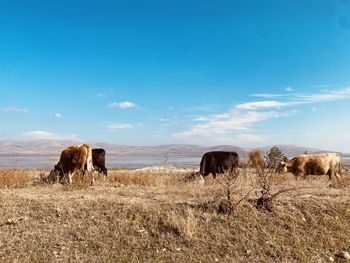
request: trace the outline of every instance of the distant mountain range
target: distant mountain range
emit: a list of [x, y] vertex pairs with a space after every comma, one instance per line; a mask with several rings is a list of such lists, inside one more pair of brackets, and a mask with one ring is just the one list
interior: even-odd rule
[[[94, 148], [104, 148], [108, 154], [117, 155], [158, 155], [162, 156], [171, 155], [200, 156], [209, 151], [216, 151], [220, 150], [225, 151], [235, 151], [242, 157], [246, 157], [251, 149], [228, 145], [222, 145], [209, 147], [205, 146], [181, 144], [176, 144], [153, 146], [130, 146], [106, 143], [102, 142], [86, 142]], [[4, 140], [0, 142], [0, 155], [7, 155], [26, 154], [31, 155], [58, 155], [66, 147], [70, 145], [77, 144], [80, 142], [64, 140], [34, 140], [28, 141]], [[328, 152], [327, 150], [317, 149], [293, 145], [277, 145], [287, 157], [292, 157], [306, 152], [311, 153]], [[259, 147], [263, 152], [267, 152], [272, 146]], [[350, 157], [350, 154], [339, 153], [344, 156]]]

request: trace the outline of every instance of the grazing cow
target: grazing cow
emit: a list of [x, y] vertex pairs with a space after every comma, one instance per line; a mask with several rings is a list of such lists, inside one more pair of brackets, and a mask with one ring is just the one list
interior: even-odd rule
[[95, 181], [94, 175], [94, 171], [92, 157], [92, 151], [89, 145], [85, 144], [79, 145], [74, 145], [67, 148], [62, 151], [59, 162], [55, 165], [54, 170], [53, 169], [48, 177], [56, 177], [58, 181], [67, 175], [69, 180], [69, 184], [71, 184], [73, 175], [77, 173], [80, 174], [81, 178], [85, 175], [86, 170], [91, 173], [92, 178], [91, 185], [93, 185]]
[[210, 174], [211, 173], [212, 174], [214, 179], [216, 178], [216, 174], [219, 173], [223, 173], [226, 171], [231, 170], [237, 167], [239, 158], [237, 153], [235, 152], [214, 151], [212, 152], [208, 152], [203, 155], [200, 165], [200, 169], [199, 174], [204, 177]]
[[341, 174], [340, 158], [339, 154], [335, 153], [323, 153], [319, 154], [304, 154], [296, 157], [286, 162], [281, 162], [278, 168], [279, 171], [286, 172], [291, 172], [296, 176], [317, 175], [328, 175], [330, 180], [332, 176], [334, 176], [339, 179], [339, 175]]
[[107, 175], [107, 170], [105, 166], [105, 157], [106, 153], [104, 149], [92, 149], [92, 157], [94, 169], [100, 173], [103, 173], [106, 177]]

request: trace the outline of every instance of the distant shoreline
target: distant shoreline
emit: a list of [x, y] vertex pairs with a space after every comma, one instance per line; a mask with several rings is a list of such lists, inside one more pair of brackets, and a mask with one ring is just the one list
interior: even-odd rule
[[[124, 168], [135, 169], [160, 165], [172, 165], [178, 168], [189, 168], [198, 167], [201, 157], [200, 155], [190, 155], [176, 154], [172, 155], [154, 154], [108, 154], [106, 157], [106, 164], [107, 168]], [[5, 168], [17, 168], [40, 169], [50, 169], [56, 164], [59, 158], [59, 154], [46, 154], [42, 153], [38, 154], [24, 153], [18, 154], [0, 154], [0, 169]]]

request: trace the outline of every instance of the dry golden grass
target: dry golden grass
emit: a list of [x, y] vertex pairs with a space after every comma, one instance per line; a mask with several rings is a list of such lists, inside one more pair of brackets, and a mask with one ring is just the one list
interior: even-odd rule
[[133, 184], [133, 185], [154, 186], [156, 183], [156, 175], [152, 174], [148, 172], [135, 172], [131, 170], [113, 170], [115, 171], [110, 171], [108, 176], [107, 179], [109, 182], [122, 184], [125, 185], [129, 185]]
[[33, 177], [28, 174], [28, 171], [26, 171], [22, 169], [7, 169], [5, 170], [0, 170], [0, 187], [24, 187], [29, 185], [33, 181]]
[[337, 180], [333, 180], [332, 185], [331, 183], [331, 187], [338, 188], [344, 188], [342, 189], [349, 188], [350, 186], [350, 176], [348, 173], [343, 175]]
[[[85, 178], [83, 182], [75, 178], [72, 186], [52, 185], [35, 185], [24, 183], [21, 188], [8, 189], [0, 188], [0, 262], [287, 262], [329, 262], [329, 257], [341, 250], [350, 251], [349, 239], [350, 235], [350, 186], [346, 183], [343, 188], [329, 187], [328, 177], [315, 177], [305, 180], [288, 175], [279, 175], [273, 178], [272, 193], [285, 188], [295, 187], [300, 190], [283, 193], [276, 199], [273, 213], [257, 209], [250, 200], [258, 197], [254, 194], [260, 190], [254, 179], [254, 175], [250, 172], [239, 177], [233, 189], [233, 200], [239, 200], [252, 186], [255, 190], [236, 207], [231, 216], [218, 213], [218, 204], [225, 198], [220, 175], [215, 181], [209, 176], [203, 185], [197, 180], [185, 180], [191, 178], [190, 174], [153, 174], [149, 172], [119, 170], [110, 172], [107, 179], [99, 177], [95, 186], [89, 187], [90, 178]], [[22, 171], [33, 181], [32, 172]], [[6, 177], [10, 176], [9, 170]]]

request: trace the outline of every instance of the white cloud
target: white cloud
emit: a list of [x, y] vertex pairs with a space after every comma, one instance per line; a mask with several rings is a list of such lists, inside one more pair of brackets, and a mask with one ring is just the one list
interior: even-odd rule
[[23, 135], [25, 137], [28, 139], [41, 140], [61, 140], [65, 139], [76, 140], [78, 136], [74, 135], [61, 135], [56, 133], [48, 132], [49, 131], [35, 130], [37, 131], [32, 131], [24, 132]]
[[137, 104], [133, 103], [134, 102], [125, 101], [123, 102], [113, 102], [109, 104], [109, 107], [114, 108], [119, 108], [123, 109], [130, 108], [136, 108], [138, 107]]
[[294, 89], [290, 86], [289, 86], [284, 89], [288, 92], [292, 92]]
[[108, 130], [113, 131], [120, 129], [133, 129], [137, 127], [138, 126], [132, 125], [134, 124], [124, 123], [110, 123], [104, 126], [108, 129]]
[[207, 119], [202, 118], [203, 123], [198, 124], [186, 131], [175, 133], [174, 132], [173, 136], [178, 139], [182, 139], [191, 137], [193, 138], [198, 136], [202, 138], [212, 139], [218, 136], [228, 136], [238, 132], [240, 133], [243, 131], [253, 131], [252, 126], [256, 123], [267, 120], [289, 116], [293, 112], [266, 111], [239, 110], [236, 108], [234, 108], [229, 111], [225, 113], [218, 115], [207, 116]]
[[258, 102], [251, 102], [240, 104], [237, 105], [236, 108], [242, 110], [254, 110], [262, 108], [274, 108], [279, 107], [286, 106], [286, 103], [275, 101], [260, 101]]
[[97, 96], [100, 97], [105, 97], [105, 94], [101, 93], [98, 93]]
[[58, 113], [55, 113], [54, 116], [59, 119], [61, 119], [63, 117], [62, 114]]
[[330, 101], [346, 99], [350, 98], [350, 86], [346, 88], [334, 90], [325, 90], [319, 93], [311, 94], [295, 94], [295, 97], [300, 100], [307, 102], [315, 102]]
[[29, 111], [25, 108], [11, 107], [6, 107], [8, 108], [3, 108], [2, 111], [7, 112], [13, 112], [17, 113], [22, 112], [27, 112]]
[[[350, 86], [342, 89], [322, 90], [317, 93], [296, 93], [292, 92], [284, 94], [254, 94], [251, 96], [260, 97], [281, 97], [281, 100], [266, 100], [242, 103], [234, 106], [228, 111], [218, 114], [199, 115], [193, 117], [192, 121], [193, 125], [186, 130], [177, 132], [171, 135], [176, 139], [183, 142], [206, 144], [225, 143], [230, 143], [245, 142], [245, 143], [262, 141], [266, 139], [255, 133], [255, 128], [258, 123], [274, 119], [287, 117], [298, 113], [297, 107], [301, 105], [312, 104], [318, 104], [324, 102], [350, 99]], [[313, 106], [311, 111], [321, 111], [321, 108]]]

